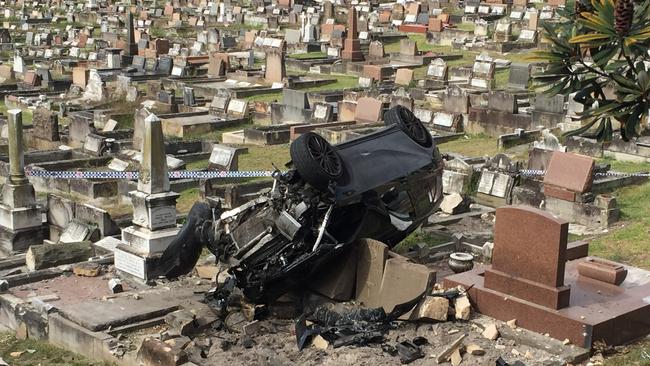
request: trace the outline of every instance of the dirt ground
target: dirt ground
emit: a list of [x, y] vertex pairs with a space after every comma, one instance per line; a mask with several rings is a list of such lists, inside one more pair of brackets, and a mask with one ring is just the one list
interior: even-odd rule
[[[265, 330], [252, 337], [255, 344], [252, 348], [246, 349], [239, 342], [224, 351], [223, 346], [236, 339], [236, 335], [219, 334], [212, 337], [214, 343], [206, 359], [194, 359], [193, 362], [203, 365], [267, 365], [271, 366], [290, 365], [365, 365], [372, 366], [390, 364], [400, 364], [399, 358], [383, 352], [380, 344], [373, 344], [363, 347], [351, 347], [329, 348], [325, 351], [312, 346], [299, 351], [297, 347], [292, 321], [264, 321]], [[511, 364], [518, 360], [527, 365], [565, 365], [562, 357], [503, 338], [493, 341], [486, 339], [481, 334], [485, 325], [492, 321], [485, 317], [480, 316], [468, 322], [450, 322], [431, 324], [402, 323], [395, 329], [390, 331], [386, 339], [388, 344], [409, 340], [419, 336], [426, 338], [429, 344], [422, 347], [425, 357], [410, 363], [414, 365], [435, 365], [437, 355], [462, 334], [467, 334], [464, 345], [477, 344], [485, 350], [485, 355], [479, 356], [464, 354], [462, 365], [494, 365], [499, 356]]]

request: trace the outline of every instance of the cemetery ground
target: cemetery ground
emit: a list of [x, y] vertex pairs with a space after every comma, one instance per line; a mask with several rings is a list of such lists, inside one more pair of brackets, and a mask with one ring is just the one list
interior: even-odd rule
[[93, 361], [74, 353], [54, 346], [46, 342], [30, 339], [17, 339], [13, 332], [5, 331], [0, 332], [0, 358], [8, 364], [12, 366], [110, 366], [110, 364], [102, 361]]

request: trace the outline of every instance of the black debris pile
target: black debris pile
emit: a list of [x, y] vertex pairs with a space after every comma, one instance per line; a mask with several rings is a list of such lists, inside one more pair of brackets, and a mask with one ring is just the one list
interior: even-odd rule
[[390, 355], [399, 356], [402, 365], [408, 363], [425, 356], [420, 347], [428, 342], [422, 337], [417, 337], [413, 342], [407, 341], [399, 343], [395, 345], [383, 344], [386, 340], [386, 336], [390, 330], [395, 328], [397, 319], [402, 315], [413, 309], [425, 295], [421, 295], [406, 303], [397, 305], [388, 315], [383, 308], [362, 308], [354, 305], [341, 303], [335, 304], [325, 304], [317, 307], [309, 314], [303, 314], [295, 321], [295, 331], [298, 348], [301, 350], [306, 346], [316, 337], [320, 337], [335, 348], [343, 346], [365, 346], [371, 344], [382, 344], [382, 349]]

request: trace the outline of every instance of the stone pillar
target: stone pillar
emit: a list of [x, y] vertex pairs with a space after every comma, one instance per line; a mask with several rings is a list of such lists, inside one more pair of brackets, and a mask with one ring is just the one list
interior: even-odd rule
[[8, 134], [9, 132], [8, 148], [10, 164], [10, 182], [14, 184], [23, 184], [27, 182], [24, 170], [24, 154], [22, 128], [22, 111], [18, 109], [13, 109], [8, 111], [9, 118], [8, 123]]
[[125, 56], [134, 56], [138, 55], [138, 46], [135, 41], [134, 24], [133, 19], [133, 15], [130, 10], [127, 9], [126, 19], [127, 35], [127, 48], [125, 51]]
[[171, 192], [166, 159], [161, 121], [155, 114], [149, 114], [144, 121], [141, 169], [137, 189], [129, 193], [134, 209], [132, 225], [122, 230], [122, 244], [118, 245], [115, 251], [115, 267], [119, 270], [142, 280], [149, 280], [155, 272], [156, 261], [176, 237], [180, 228], [176, 222], [176, 201], [179, 196], [177, 192]]
[[266, 51], [266, 57], [265, 80], [268, 82], [283, 82], [286, 77], [285, 54], [282, 47], [277, 49], [270, 49]]
[[8, 111], [9, 118], [8, 123], [9, 158], [10, 170], [9, 178], [2, 188], [2, 201], [0, 205], [0, 250], [6, 254], [11, 254], [25, 251], [29, 246], [42, 244], [43, 240], [41, 209], [36, 203], [34, 189], [26, 177], [24, 169], [24, 158], [22, 124], [22, 112], [18, 109], [13, 109]]
[[364, 57], [360, 49], [360, 41], [358, 38], [358, 27], [357, 23], [358, 19], [356, 8], [354, 6], [350, 8], [348, 15], [348, 25], [347, 34], [344, 42], [344, 46], [343, 50], [341, 54], [341, 59], [349, 61], [363, 61]]

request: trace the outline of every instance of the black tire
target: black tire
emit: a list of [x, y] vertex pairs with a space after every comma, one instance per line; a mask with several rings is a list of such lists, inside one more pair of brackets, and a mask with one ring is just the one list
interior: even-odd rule
[[290, 153], [293, 164], [295, 168], [304, 181], [314, 187], [322, 190], [326, 189], [330, 181], [339, 179], [343, 172], [343, 165], [340, 157], [336, 150], [329, 142], [319, 135], [313, 132], [308, 132], [298, 137], [290, 146]]
[[418, 144], [424, 147], [430, 147], [432, 144], [432, 138], [429, 132], [421, 121], [408, 109], [399, 105], [392, 108], [385, 113], [384, 120], [386, 125], [390, 125], [394, 124], [398, 125], [401, 130], [414, 141]]

